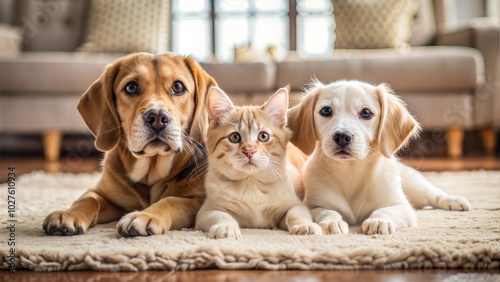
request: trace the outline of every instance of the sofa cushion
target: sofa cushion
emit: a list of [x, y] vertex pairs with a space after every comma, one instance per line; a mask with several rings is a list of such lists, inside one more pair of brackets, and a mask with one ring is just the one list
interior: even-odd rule
[[170, 19], [170, 0], [116, 0], [110, 1], [92, 0], [87, 25], [85, 40], [84, 44], [77, 50], [85, 52], [122, 52], [126, 53], [135, 52], [142, 52], [161, 53], [167, 51]]
[[7, 56], [0, 56], [0, 95], [8, 95], [9, 93], [30, 94], [44, 93], [44, 95], [54, 95], [72, 93], [83, 93], [99, 76], [103, 71], [106, 65], [114, 61], [123, 54], [90, 54], [84, 53], [31, 52], [23, 54]]
[[429, 92], [398, 92], [397, 94], [407, 103], [410, 113], [423, 125], [425, 130], [441, 129], [446, 128], [458, 128], [471, 129], [474, 125], [474, 96], [468, 91], [459, 91], [451, 93], [435, 92]]
[[335, 48], [343, 48], [347, 49], [356, 48], [405, 48], [409, 46], [408, 42], [411, 35], [411, 27], [413, 18], [417, 11], [418, 3], [416, 0], [333, 0], [335, 23], [335, 34], [336, 32]]
[[48, 99], [49, 97], [38, 95], [34, 97], [30, 96], [2, 96], [0, 98], [0, 132], [19, 133], [39, 133], [45, 131], [57, 129], [69, 133], [87, 133], [88, 130], [77, 109], [80, 95], [68, 95], [57, 97], [57, 99]]
[[325, 83], [343, 79], [350, 80], [355, 79], [364, 81], [374, 84], [387, 83], [397, 91], [474, 91], [477, 85], [483, 82], [484, 63], [480, 52], [476, 49], [464, 47], [441, 47], [413, 47], [410, 53], [402, 54], [392, 49], [354, 50], [336, 50], [331, 57], [318, 59], [291, 58], [278, 64], [278, 73], [277, 84], [281, 86], [289, 83], [293, 90], [298, 90], [311, 82], [311, 78], [315, 77]]
[[81, 44], [86, 13], [88, 5], [88, 0], [54, 1], [25, 0], [23, 1], [16, 1], [17, 9], [17, 24], [23, 28], [24, 51], [73, 51]]
[[430, 45], [434, 41], [436, 34], [436, 26], [434, 14], [433, 4], [433, 0], [419, 0], [419, 4], [418, 11], [413, 21], [411, 33], [410, 44], [412, 46], [423, 46]]
[[238, 93], [245, 93], [264, 92], [275, 91], [276, 65], [259, 62], [238, 62], [234, 63], [201, 63], [201, 65], [217, 82], [220, 87], [229, 94]]

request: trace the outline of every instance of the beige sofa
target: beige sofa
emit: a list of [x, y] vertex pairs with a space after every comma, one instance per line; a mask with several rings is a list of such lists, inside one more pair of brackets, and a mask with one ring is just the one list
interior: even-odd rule
[[[411, 111], [423, 125], [426, 130], [443, 129], [447, 131], [449, 156], [461, 156], [464, 130], [482, 129], [486, 151], [491, 152], [495, 145], [496, 129], [500, 128], [499, 57], [499, 19], [479, 19], [476, 10], [467, 6], [485, 5], [485, 1], [436, 0], [420, 0], [420, 9], [414, 24], [411, 51], [403, 53], [391, 49], [335, 50], [331, 57], [312, 59], [298, 57], [292, 51], [286, 60], [278, 63], [201, 63], [204, 67], [233, 98], [237, 104], [261, 103], [279, 87], [289, 84], [292, 90], [292, 104], [300, 98], [301, 89], [309, 83], [312, 77], [328, 82], [340, 79], [359, 79], [374, 83], [388, 82], [408, 104]], [[82, 53], [73, 51], [81, 44], [89, 0], [58, 1], [64, 6], [57, 15], [51, 15], [49, 23], [26, 25], [26, 19], [36, 19], [36, 14], [45, 11], [36, 0], [15, 1], [0, 0], [1, 7], [0, 20], [4, 23], [31, 27], [30, 34], [25, 35], [22, 53], [0, 53], [0, 133], [18, 134], [37, 133], [44, 135], [46, 156], [54, 161], [58, 157], [61, 134], [88, 131], [76, 111], [76, 105], [80, 95], [100, 74], [106, 65], [122, 55], [114, 53], [96, 54]], [[466, 19], [469, 11], [474, 20]]]

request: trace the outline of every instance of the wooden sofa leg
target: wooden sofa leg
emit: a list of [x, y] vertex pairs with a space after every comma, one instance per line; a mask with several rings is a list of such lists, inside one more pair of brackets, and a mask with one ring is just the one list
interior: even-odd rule
[[496, 133], [493, 127], [488, 127], [481, 130], [481, 137], [484, 149], [488, 155], [492, 155], [494, 152], [496, 145], [497, 140], [496, 139]]
[[60, 154], [60, 149], [62, 137], [62, 132], [55, 130], [51, 131], [48, 131], [44, 132], [42, 136], [43, 142], [44, 154], [47, 161], [51, 162], [55, 162], [59, 160]]
[[447, 134], [448, 156], [454, 158], [458, 158], [462, 157], [463, 151], [463, 149], [464, 129], [460, 128], [455, 128], [447, 130]]

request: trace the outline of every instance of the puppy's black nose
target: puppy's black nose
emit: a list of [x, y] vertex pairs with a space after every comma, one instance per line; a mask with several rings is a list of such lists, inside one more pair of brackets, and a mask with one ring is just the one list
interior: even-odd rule
[[165, 110], [161, 109], [163, 110], [150, 110], [145, 113], [143, 117], [146, 125], [157, 132], [159, 132], [165, 129], [169, 123], [170, 121], [170, 117], [169, 113]]
[[353, 135], [349, 132], [342, 131], [335, 133], [335, 134], [333, 138], [336, 144], [343, 148], [351, 143], [353, 139]]

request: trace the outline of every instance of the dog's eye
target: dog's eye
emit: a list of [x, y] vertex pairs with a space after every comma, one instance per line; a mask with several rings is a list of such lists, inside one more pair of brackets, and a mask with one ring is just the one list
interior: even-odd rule
[[320, 111], [320, 115], [321, 115], [325, 117], [333, 116], [332, 115], [332, 109], [329, 107], [323, 107]]
[[132, 95], [138, 94], [139, 90], [139, 88], [136, 82], [130, 82], [125, 86], [124, 90], [127, 94]]
[[185, 88], [182, 82], [178, 81], [175, 81], [170, 90], [172, 95], [181, 95], [185, 92]]
[[368, 120], [372, 118], [373, 117], [373, 113], [368, 109], [364, 108], [366, 109], [363, 109], [360, 113], [360, 117], [366, 120]]
[[231, 133], [228, 137], [229, 141], [233, 143], [239, 143], [241, 141], [241, 137], [239, 133], [235, 132]]
[[264, 132], [260, 132], [258, 136], [258, 140], [261, 142], [265, 142], [269, 141], [270, 136], [269, 135], [268, 133]]

